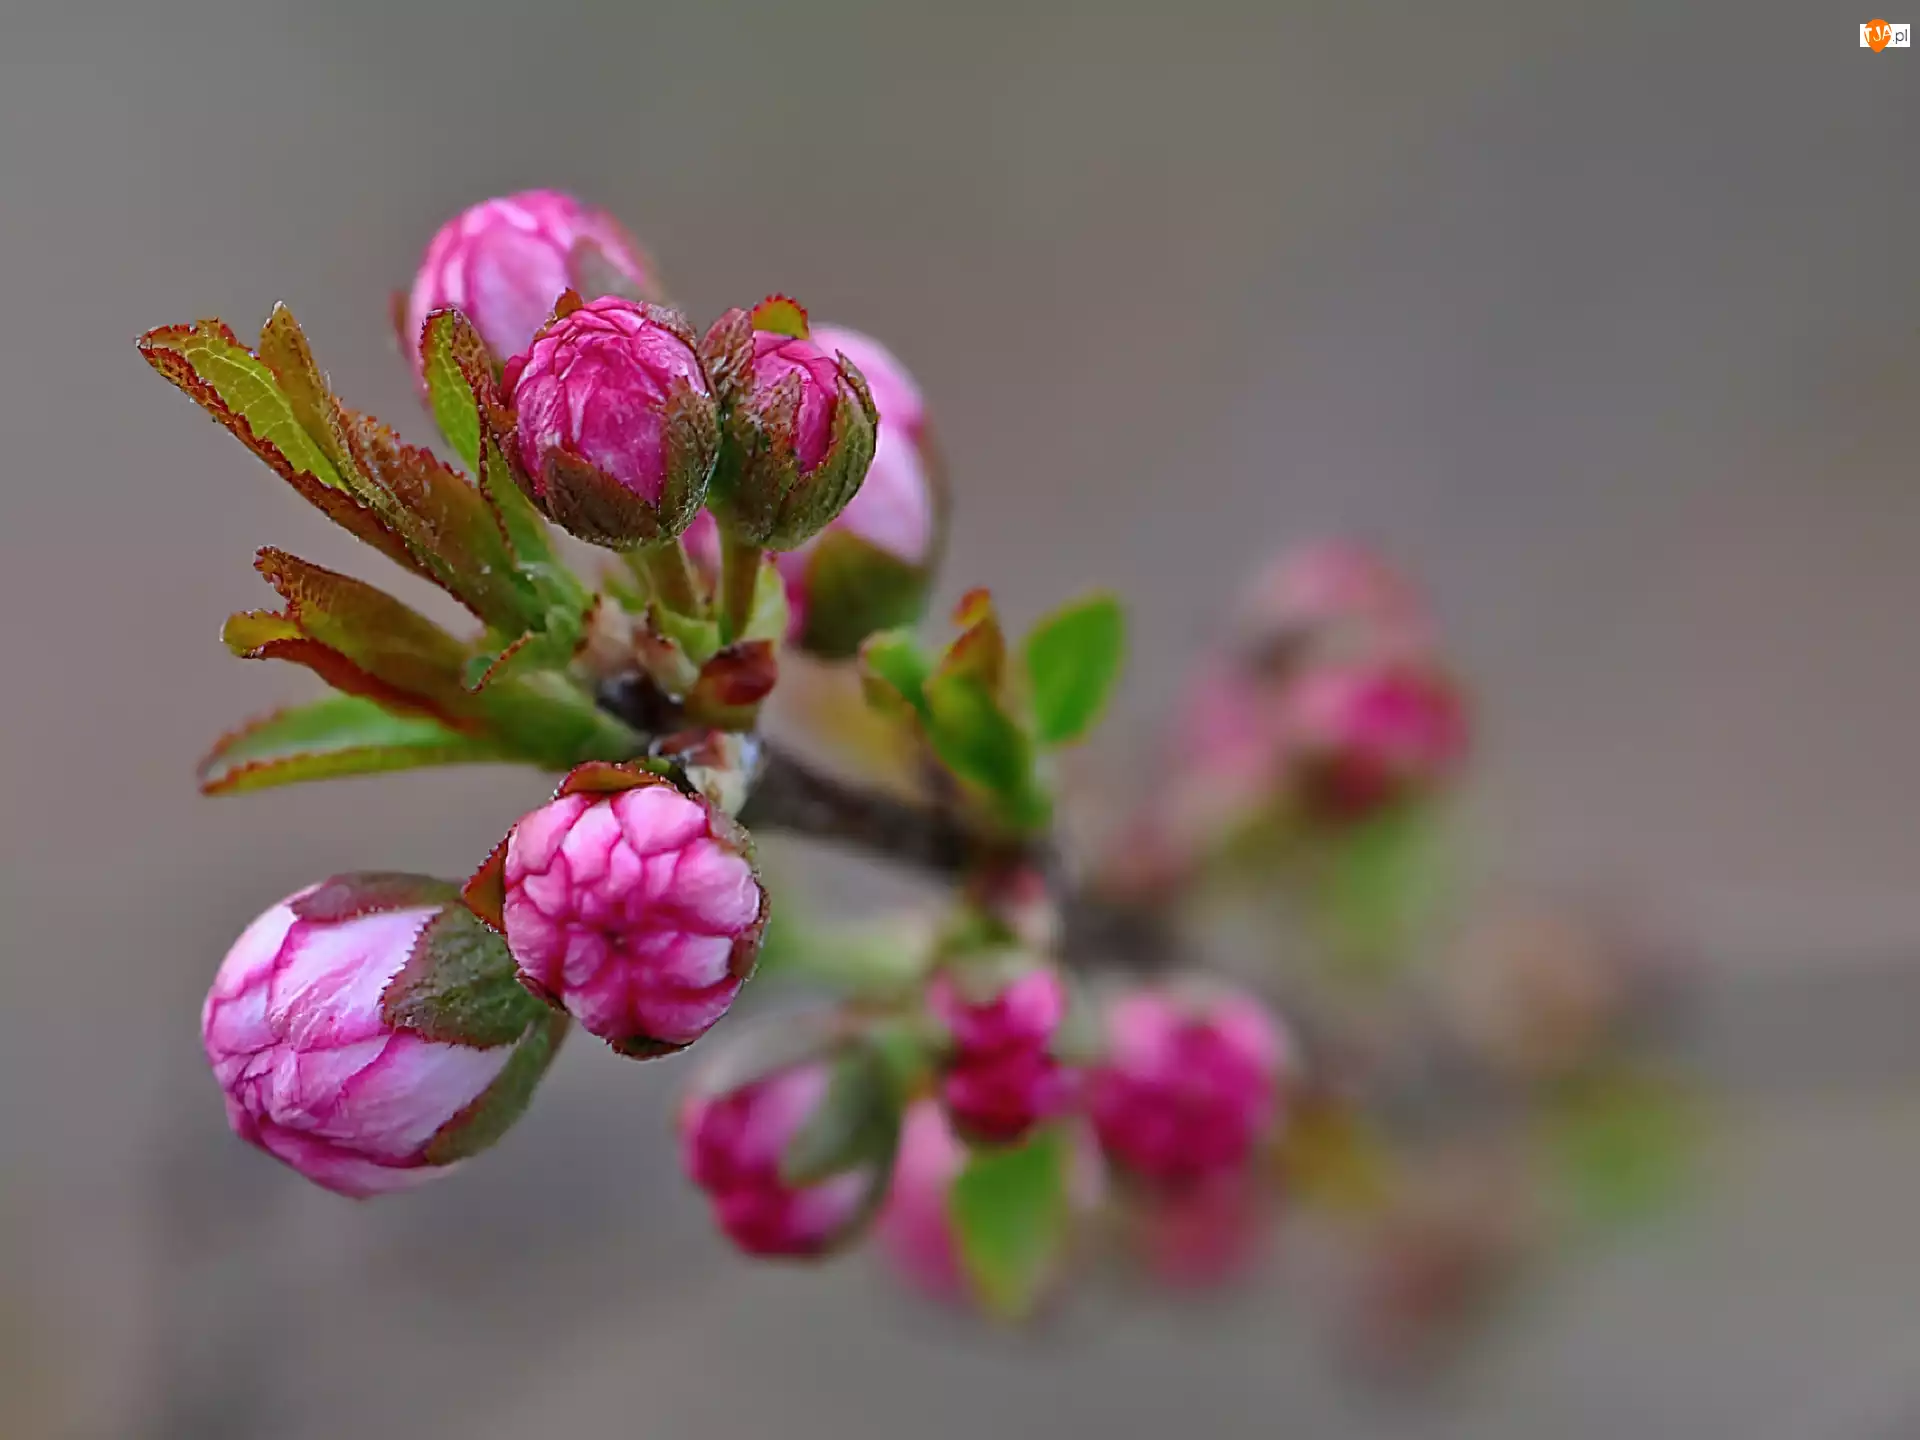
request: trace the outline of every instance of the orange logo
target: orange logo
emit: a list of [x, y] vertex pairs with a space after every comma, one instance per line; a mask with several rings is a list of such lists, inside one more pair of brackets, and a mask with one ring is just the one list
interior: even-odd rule
[[1863, 37], [1869, 48], [1876, 52], [1884, 51], [1892, 39], [1892, 27], [1887, 21], [1876, 19], [1867, 23], [1863, 28]]

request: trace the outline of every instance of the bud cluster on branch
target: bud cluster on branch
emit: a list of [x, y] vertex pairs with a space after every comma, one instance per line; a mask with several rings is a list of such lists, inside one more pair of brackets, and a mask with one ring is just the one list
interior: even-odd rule
[[[233, 614], [223, 635], [234, 654], [304, 665], [333, 692], [253, 721], [221, 738], [200, 768], [208, 794], [454, 763], [528, 763], [561, 776], [553, 799], [519, 819], [462, 881], [351, 871], [302, 890], [256, 919], [222, 963], [202, 1014], [205, 1047], [236, 1133], [327, 1189], [361, 1197], [424, 1183], [491, 1145], [519, 1118], [572, 1023], [634, 1061], [698, 1049], [679, 1121], [680, 1162], [731, 1242], [756, 1256], [821, 1257], [874, 1232], [905, 1274], [930, 1291], [1008, 1319], [1031, 1315], [1104, 1242], [1183, 1284], [1238, 1273], [1283, 1208], [1328, 1217], [1367, 1259], [1369, 1303], [1453, 1314], [1406, 1275], [1466, 1266], [1449, 1296], [1475, 1297], [1538, 1230], [1530, 1203], [1423, 1212], [1425, 1157], [1506, 1179], [1512, 1153], [1578, 1142], [1584, 1125], [1647, 1132], [1672, 1110], [1636, 1047], [1637, 978], [1615, 948], [1570, 943], [1550, 926], [1485, 945], [1401, 1041], [1404, 996], [1430, 991], [1436, 820], [1467, 755], [1468, 712], [1419, 597], [1371, 552], [1331, 541], [1286, 557], [1252, 586], [1227, 635], [1195, 665], [1160, 753], [1126, 777], [1127, 813], [1102, 847], [1073, 854], [1057, 817], [1072, 796], [1057, 755], [1092, 732], [1117, 686], [1126, 640], [1120, 604], [1103, 591], [1068, 602], [1013, 637], [986, 591], [965, 593], [942, 640], [917, 631], [943, 547], [947, 488], [922, 390], [888, 347], [776, 295], [697, 327], [667, 302], [657, 268], [618, 221], [563, 194], [536, 190], [474, 205], [435, 234], [395, 322], [444, 452], [413, 445], [336, 396], [289, 309], [276, 307], [251, 348], [217, 319], [149, 331], [144, 357], [329, 519], [464, 607], [473, 625], [458, 635], [378, 588], [269, 547], [256, 561], [280, 607]], [[934, 912], [831, 921], [761, 871], [751, 832], [786, 831], [925, 871], [951, 887]], [[711, 1038], [759, 967], [825, 993], [816, 1009]], [[1214, 965], [1206, 915], [1251, 903], [1271, 954], [1255, 965]], [[843, 766], [805, 764], [763, 733], [775, 694]], [[1447, 1087], [1480, 1099], [1463, 1134], [1405, 1120]], [[580, 573], [550, 526], [603, 551], [599, 574]], [[1538, 1166], [1498, 1193], [1534, 1195]]]

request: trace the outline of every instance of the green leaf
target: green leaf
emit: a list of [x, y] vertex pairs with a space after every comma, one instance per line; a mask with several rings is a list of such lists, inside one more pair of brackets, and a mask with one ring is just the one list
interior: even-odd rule
[[491, 369], [491, 360], [472, 325], [458, 311], [439, 311], [429, 316], [419, 340], [430, 409], [449, 446], [471, 472], [479, 470], [482, 436], [480, 402], [468, 380], [468, 365]]
[[1546, 1140], [1557, 1171], [1577, 1218], [1598, 1228], [1640, 1221], [1673, 1203], [1684, 1192], [1694, 1145], [1694, 1117], [1685, 1095], [1675, 1083], [1658, 1075], [1625, 1069], [1577, 1081], [1554, 1100], [1547, 1119]]
[[1377, 977], [1392, 973], [1412, 959], [1419, 938], [1429, 930], [1444, 889], [1445, 872], [1437, 812], [1432, 806], [1415, 803], [1393, 808], [1329, 836], [1325, 849], [1312, 859], [1309, 875], [1311, 913], [1336, 965], [1357, 977]]
[[203, 794], [231, 794], [305, 781], [440, 765], [512, 759], [500, 746], [450, 730], [428, 717], [393, 715], [370, 700], [341, 693], [306, 705], [283, 709], [223, 736], [201, 763], [198, 778]]
[[863, 686], [869, 701], [881, 709], [905, 710], [924, 718], [927, 712], [925, 686], [932, 672], [932, 663], [910, 632], [895, 630], [871, 635], [860, 648], [859, 660]]
[[562, 1013], [548, 1012], [534, 1021], [518, 1042], [505, 1067], [485, 1091], [437, 1132], [426, 1148], [424, 1158], [427, 1164], [440, 1165], [467, 1158], [495, 1145], [525, 1111], [569, 1029], [569, 1017]]
[[423, 927], [407, 961], [382, 992], [382, 1014], [389, 1024], [434, 1041], [486, 1048], [515, 1042], [547, 1008], [516, 981], [514, 962], [503, 937], [485, 925], [468, 907], [457, 903], [446, 906]]
[[228, 327], [218, 320], [202, 320], [190, 326], [162, 326], [142, 336], [138, 346], [146, 360], [270, 463], [312, 476], [329, 488], [346, 489], [343, 477], [302, 425], [295, 408], [270, 368], [243, 345]]
[[975, 1150], [948, 1195], [948, 1208], [963, 1266], [976, 1296], [989, 1311], [1003, 1319], [1018, 1319], [1032, 1313], [1066, 1240], [1069, 1217], [1068, 1170], [1072, 1154], [1065, 1134], [1055, 1130], [1042, 1132], [1016, 1148]]
[[924, 690], [925, 730], [936, 755], [956, 776], [986, 791], [1003, 821], [1018, 829], [1039, 829], [1049, 821], [1050, 805], [1035, 776], [1031, 737], [1002, 708], [985, 686], [962, 672], [935, 675]]
[[353, 872], [335, 876], [290, 903], [297, 918], [310, 922], [335, 923], [374, 914], [444, 905], [458, 899], [459, 890], [453, 883], [435, 877], [403, 872]]
[[1026, 638], [1024, 660], [1038, 742], [1045, 747], [1069, 744], [1085, 736], [1105, 707], [1120, 675], [1125, 653], [1124, 613], [1116, 597], [1102, 592], [1079, 600], [1044, 618]]

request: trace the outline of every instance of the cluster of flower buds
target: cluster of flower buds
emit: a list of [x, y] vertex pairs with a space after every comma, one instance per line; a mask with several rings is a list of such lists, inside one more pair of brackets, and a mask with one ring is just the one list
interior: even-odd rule
[[[611, 217], [556, 191], [532, 191], [482, 202], [455, 217], [433, 237], [405, 304], [403, 346], [426, 385], [419, 337], [431, 316], [449, 308], [465, 315], [490, 353], [499, 378], [499, 405], [490, 417], [515, 477], [548, 519], [583, 539], [615, 550], [656, 552], [683, 535], [712, 592], [721, 589], [723, 538], [738, 552], [730, 630], [743, 629], [754, 599], [759, 553], [776, 551], [787, 592], [791, 641], [834, 659], [849, 656], [869, 633], [917, 619], [926, 598], [941, 531], [938, 472], [921, 391], [890, 351], [869, 337], [833, 326], [810, 332], [806, 311], [782, 296], [728, 312], [700, 340], [681, 314], [658, 303], [658, 277], [638, 245]], [[699, 595], [671, 592], [661, 598], [679, 610], [704, 608]]]

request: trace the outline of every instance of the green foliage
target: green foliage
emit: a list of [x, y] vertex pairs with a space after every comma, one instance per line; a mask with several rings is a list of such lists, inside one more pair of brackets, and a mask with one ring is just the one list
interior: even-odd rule
[[1052, 1130], [1039, 1133], [1018, 1147], [976, 1150], [954, 1183], [947, 1202], [962, 1262], [976, 1297], [995, 1317], [1016, 1320], [1030, 1314], [1061, 1254], [1069, 1223], [1071, 1145], [1064, 1133]]
[[434, 1041], [483, 1048], [515, 1043], [547, 1009], [516, 981], [514, 962], [503, 937], [487, 926], [465, 904], [453, 903], [440, 910], [422, 929], [406, 963], [382, 992], [382, 1014], [388, 1023]]
[[1099, 718], [1119, 678], [1125, 655], [1125, 617], [1116, 597], [1101, 592], [1071, 603], [1047, 616], [1026, 636], [1024, 662], [1037, 741], [1043, 748], [1069, 744], [1082, 738]]
[[285, 708], [223, 736], [201, 763], [198, 778], [203, 794], [231, 794], [311, 780], [369, 774], [426, 766], [512, 759], [512, 754], [494, 742], [459, 733], [428, 717], [395, 715], [361, 696], [337, 694], [306, 705]]
[[1412, 803], [1399, 805], [1328, 836], [1323, 848], [1309, 858], [1306, 879], [1311, 917], [1336, 966], [1355, 978], [1378, 977], [1395, 971], [1409, 961], [1420, 936], [1429, 932], [1446, 884], [1438, 811], [1430, 804]]
[[1013, 829], [1043, 829], [1050, 819], [1050, 802], [1035, 773], [1033, 739], [985, 686], [964, 673], [935, 674], [925, 687], [925, 729], [933, 750], [952, 773], [987, 793], [999, 818]]
[[1695, 1138], [1695, 1118], [1686, 1095], [1673, 1080], [1647, 1071], [1622, 1067], [1576, 1080], [1551, 1100], [1544, 1121], [1544, 1135], [1551, 1161], [1576, 1219], [1598, 1228], [1637, 1222], [1673, 1204], [1683, 1194], [1690, 1171]]
[[928, 566], [911, 564], [846, 531], [830, 529], [820, 536], [807, 556], [807, 607], [801, 645], [812, 653], [831, 660], [852, 657], [869, 634], [916, 622], [924, 608], [930, 573]]

